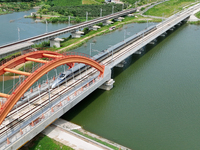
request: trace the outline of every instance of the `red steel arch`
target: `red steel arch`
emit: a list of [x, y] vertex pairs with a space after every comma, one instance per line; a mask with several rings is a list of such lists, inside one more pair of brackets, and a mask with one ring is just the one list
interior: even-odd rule
[[34, 51], [36, 52], [32, 52], [22, 55], [11, 60], [1, 66], [0, 67], [0, 75], [2, 75], [7, 71], [3, 70], [6, 68], [10, 68], [10, 69], [14, 68], [19, 65], [25, 63], [27, 61], [31, 61], [28, 59], [27, 58], [39, 59], [37, 58], [50, 58], [54, 57], [55, 58], [64, 56], [61, 54], [56, 52], [46, 51]]
[[57, 58], [51, 61], [50, 61], [44, 65], [28, 76], [28, 78], [17, 88], [15, 90], [7, 99], [6, 103], [5, 103], [0, 111], [0, 125], [14, 106], [27, 90], [40, 78], [48, 72], [53, 69], [64, 64], [77, 63], [83, 63], [90, 66], [96, 68], [99, 72], [100, 70], [100, 76], [103, 76], [104, 72], [105, 66], [100, 64], [94, 60], [90, 58], [84, 56], [74, 55], [70, 55], [66, 56], [58, 57]]

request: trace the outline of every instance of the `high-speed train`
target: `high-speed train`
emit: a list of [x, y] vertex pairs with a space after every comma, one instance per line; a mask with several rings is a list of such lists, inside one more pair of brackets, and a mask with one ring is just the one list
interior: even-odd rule
[[[119, 51], [128, 45], [131, 44], [144, 36], [148, 34], [157, 29], [157, 27], [156, 26], [152, 26], [143, 31], [141, 31], [138, 33], [132, 36], [117, 44], [111, 47], [106, 50], [101, 51], [100, 53], [94, 56], [93, 55], [94, 60], [101, 62], [103, 60], [112, 55], [112, 51], [113, 53], [113, 54]], [[75, 76], [76, 76], [80, 73], [86, 70], [86, 69], [90, 67], [83, 64], [79, 64], [77, 65], [76, 65], [72, 68], [64, 72], [52, 83], [51, 88], [55, 88], [69, 80]]]

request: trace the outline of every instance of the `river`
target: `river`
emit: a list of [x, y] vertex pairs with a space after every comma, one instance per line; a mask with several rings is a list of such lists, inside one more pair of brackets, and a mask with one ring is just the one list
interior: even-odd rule
[[[184, 24], [174, 31], [169, 33], [166, 37], [160, 37], [155, 45], [149, 45], [145, 48], [145, 52], [141, 55], [134, 55], [126, 59], [126, 65], [122, 68], [113, 68], [112, 75], [115, 81], [113, 89], [109, 91], [97, 90], [92, 93], [76, 106], [61, 117], [80, 125], [85, 129], [113, 141], [135, 150], [178, 150], [199, 149], [200, 145], [199, 141], [200, 137], [200, 108], [199, 110], [200, 103], [199, 99], [200, 95], [199, 88], [200, 90], [200, 68], [199, 70], [200, 59], [199, 42], [200, 26]], [[88, 41], [86, 45], [76, 49], [73, 51], [83, 52], [89, 54], [89, 43], [96, 41], [92, 48], [99, 51], [107, 48], [124, 39], [125, 28], [127, 37], [144, 29], [147, 24], [131, 24], [123, 26], [122, 30], [116, 30], [115, 32], [96, 37]], [[45, 24], [42, 24], [43, 31], [45, 33]], [[14, 33], [17, 35], [17, 29]], [[97, 52], [93, 51], [93, 55]], [[4, 30], [9, 30], [4, 27]], [[1, 39], [5, 38], [0, 36]]]

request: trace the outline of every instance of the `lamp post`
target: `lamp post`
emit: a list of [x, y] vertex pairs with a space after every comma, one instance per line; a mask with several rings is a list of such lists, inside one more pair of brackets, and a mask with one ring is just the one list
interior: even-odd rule
[[124, 40], [125, 42], [126, 34], [126, 29], [124, 29]]
[[91, 46], [92, 44], [96, 44], [94, 43], [90, 43], [90, 57], [91, 55], [91, 49], [92, 51]]
[[18, 42], [20, 39], [20, 30], [18, 26]]
[[46, 19], [46, 34], [48, 31], [47, 23], [48, 24], [47, 20]]
[[124, 2], [122, 5], [122, 12], [124, 8]]
[[[112, 50], [112, 63], [113, 61], [113, 48]], [[107, 45], [111, 48], [113, 46], [111, 45]]]
[[88, 12], [86, 12], [86, 23], [88, 20]]
[[102, 7], [100, 10], [100, 17], [102, 17]]
[[114, 6], [112, 6], [112, 15], [114, 12]]
[[147, 20], [147, 29], [148, 27], [148, 18]]
[[70, 16], [68, 16], [68, 26], [70, 26]]

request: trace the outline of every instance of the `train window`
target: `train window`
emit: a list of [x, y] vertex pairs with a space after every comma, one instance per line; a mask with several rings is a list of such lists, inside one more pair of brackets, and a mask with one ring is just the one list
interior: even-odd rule
[[60, 76], [60, 78], [62, 78], [66, 75], [62, 73]]

